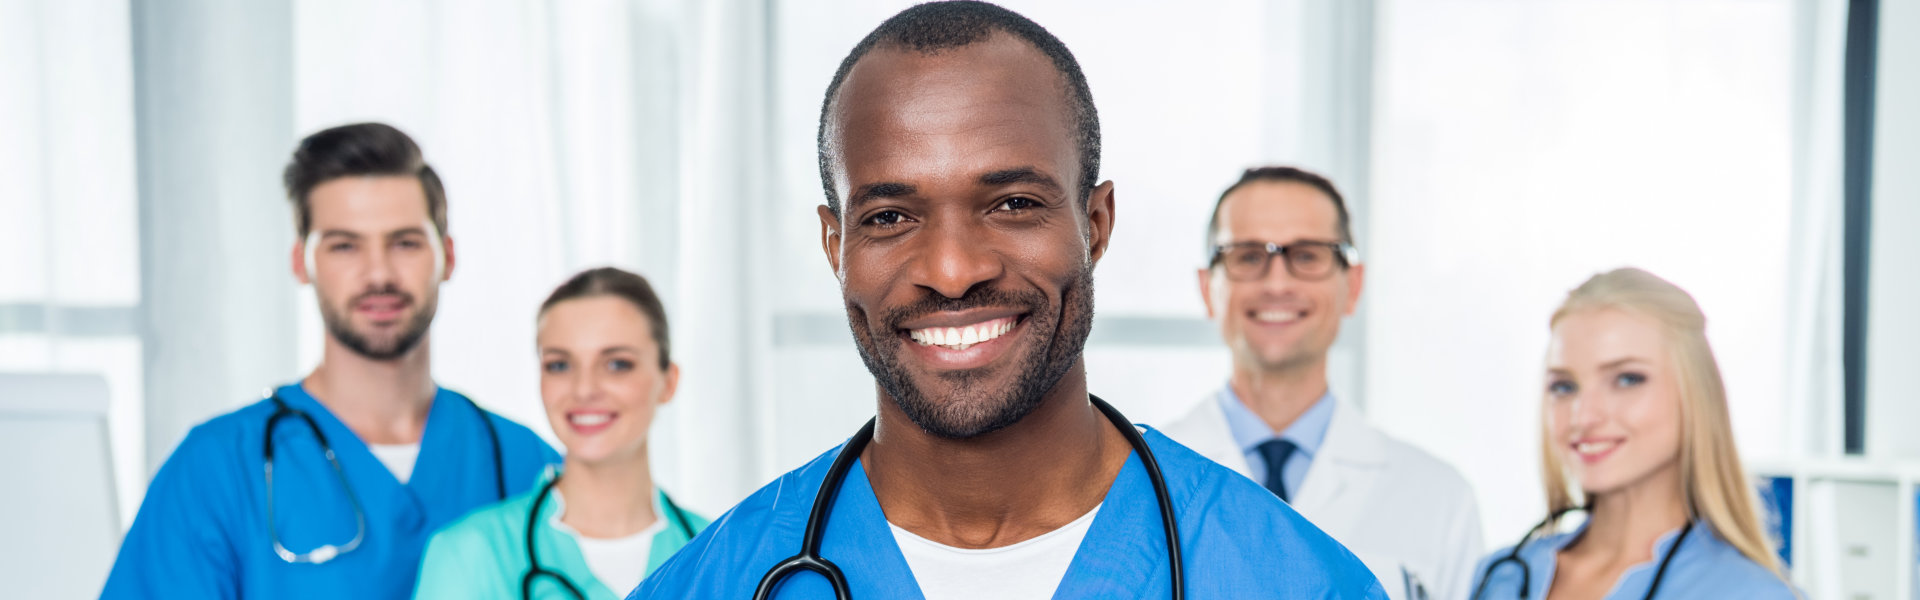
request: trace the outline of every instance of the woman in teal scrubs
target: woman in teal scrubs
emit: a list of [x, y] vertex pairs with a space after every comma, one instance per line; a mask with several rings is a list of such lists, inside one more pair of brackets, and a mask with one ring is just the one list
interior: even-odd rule
[[556, 289], [540, 308], [537, 333], [543, 403], [556, 435], [567, 450], [561, 471], [549, 471], [536, 488], [470, 514], [437, 533], [428, 544], [415, 597], [423, 598], [623, 598], [646, 575], [686, 544], [708, 521], [682, 509], [653, 484], [648, 457], [648, 429], [658, 408], [672, 400], [680, 371], [670, 360], [668, 328], [662, 303], [643, 277], [610, 267], [584, 271]]

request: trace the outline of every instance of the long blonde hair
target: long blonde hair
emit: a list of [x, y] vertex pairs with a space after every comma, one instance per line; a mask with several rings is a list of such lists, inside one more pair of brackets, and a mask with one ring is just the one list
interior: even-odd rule
[[[1681, 427], [1680, 470], [1689, 518], [1705, 518], [1717, 534], [1744, 555], [1786, 580], [1759, 521], [1754, 494], [1735, 448], [1721, 373], [1705, 335], [1705, 317], [1692, 297], [1678, 286], [1637, 268], [1623, 268], [1596, 275], [1572, 291], [1550, 320], [1550, 329], [1570, 315], [1611, 308], [1652, 320], [1659, 327], [1672, 359], [1679, 391]], [[1543, 482], [1550, 516], [1585, 503], [1584, 494], [1572, 487], [1550, 432], [1549, 411], [1543, 410], [1541, 423]]]

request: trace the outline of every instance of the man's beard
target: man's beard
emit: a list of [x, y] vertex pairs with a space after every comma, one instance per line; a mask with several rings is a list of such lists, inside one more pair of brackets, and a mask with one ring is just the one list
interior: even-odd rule
[[324, 324], [330, 335], [350, 350], [366, 358], [377, 361], [390, 361], [399, 359], [409, 353], [427, 334], [436, 311], [436, 301], [418, 305], [413, 302], [413, 297], [391, 286], [382, 289], [366, 291], [349, 300], [344, 306], [354, 306], [366, 297], [376, 295], [391, 295], [403, 298], [406, 305], [415, 307], [415, 312], [397, 333], [378, 337], [366, 335], [354, 330], [347, 311], [331, 305], [322, 298], [320, 306]]
[[[966, 439], [997, 431], [1020, 421], [1040, 405], [1046, 393], [1080, 360], [1093, 316], [1093, 286], [1091, 265], [1085, 266], [1062, 293], [1061, 306], [1051, 306], [1044, 295], [1036, 291], [1008, 292], [978, 286], [959, 299], [933, 295], [913, 304], [890, 309], [877, 325], [863, 326], [865, 312], [849, 304], [848, 311], [857, 348], [864, 363], [880, 385], [912, 422], [928, 433], [947, 439]], [[980, 369], [950, 372], [934, 376], [954, 386], [949, 398], [932, 398], [915, 383], [900, 355], [905, 348], [898, 334], [898, 323], [936, 312], [1010, 306], [1025, 309], [1026, 347], [1008, 350], [1021, 353], [1011, 357], [1006, 366], [1020, 370], [1011, 385], [1004, 389], [980, 389], [980, 381], [996, 373]]]

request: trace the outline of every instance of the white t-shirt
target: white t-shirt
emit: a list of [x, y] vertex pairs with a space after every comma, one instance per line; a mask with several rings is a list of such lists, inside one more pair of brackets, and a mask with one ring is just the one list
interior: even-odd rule
[[1004, 547], [981, 549], [956, 548], [928, 540], [889, 523], [894, 537], [926, 600], [995, 598], [1000, 599], [1037, 599], [1052, 598], [1099, 510], [1097, 505], [1093, 510], [1060, 528], [1037, 537]]
[[376, 458], [391, 471], [398, 481], [404, 485], [408, 483], [420, 451], [420, 443], [410, 444], [368, 444], [369, 449]]
[[637, 533], [618, 538], [594, 538], [586, 536], [561, 522], [565, 509], [563, 499], [557, 489], [551, 495], [557, 506], [550, 523], [555, 528], [572, 536], [576, 542], [589, 569], [595, 578], [620, 597], [624, 597], [636, 587], [645, 576], [654, 537], [666, 529], [667, 521], [666, 514], [655, 496], [654, 507], [656, 518], [653, 523]]

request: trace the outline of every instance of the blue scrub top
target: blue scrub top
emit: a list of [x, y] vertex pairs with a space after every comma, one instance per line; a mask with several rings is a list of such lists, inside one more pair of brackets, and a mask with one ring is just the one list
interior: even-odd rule
[[[1150, 429], [1143, 435], [1158, 460], [1175, 506], [1188, 595], [1197, 598], [1386, 598], [1380, 585], [1359, 559], [1260, 486]], [[800, 550], [804, 527], [816, 496], [839, 446], [756, 492], [710, 526], [645, 581], [628, 599], [749, 598], [767, 570]], [[1170, 592], [1170, 577], [1160, 511], [1149, 478], [1137, 456], [1131, 456], [1109, 489], [1102, 506], [1053, 598], [1166, 598]], [[830, 514], [820, 554], [842, 569], [856, 598], [921, 598], [920, 590], [893, 537], [861, 464], [848, 473]], [[787, 577], [774, 593], [775, 599], [834, 598], [826, 579], [809, 571]]]
[[[1739, 598], [1749, 600], [1792, 600], [1797, 598], [1794, 588], [1720, 538], [1706, 520], [1698, 520], [1674, 554], [1657, 594], [1661, 598]], [[1530, 570], [1529, 598], [1546, 598], [1554, 576], [1558, 553], [1586, 530], [1583, 524], [1579, 530], [1538, 539], [1524, 546], [1518, 556]], [[1646, 597], [1661, 560], [1672, 546], [1679, 532], [1678, 528], [1658, 538], [1652, 560], [1628, 568], [1605, 597], [1609, 600], [1639, 599]], [[1518, 598], [1523, 575], [1521, 567], [1509, 561], [1502, 564], [1489, 577], [1487, 569], [1494, 561], [1509, 554], [1512, 549], [1511, 545], [1490, 555], [1477, 565], [1471, 590], [1479, 590], [1484, 580], [1487, 588], [1475, 598], [1494, 599]]]
[[[499, 500], [493, 449], [481, 412], [457, 394], [440, 388], [431, 407], [416, 464], [408, 484], [402, 485], [358, 437], [297, 383], [278, 388], [275, 393], [290, 406], [310, 414], [334, 450], [366, 516], [366, 536], [360, 547], [319, 565], [286, 563], [274, 553], [268, 534], [263, 451], [266, 422], [276, 407], [269, 398], [196, 426], [156, 473], [109, 576], [102, 598], [407, 598], [411, 594], [424, 546], [432, 532], [476, 508]], [[292, 552], [305, 553], [322, 544], [344, 545], [357, 532], [352, 504], [310, 428], [296, 416], [285, 416], [275, 425], [274, 519], [281, 542]], [[488, 413], [497, 432], [508, 493], [529, 489], [548, 464], [559, 464], [560, 456], [526, 427]]]

